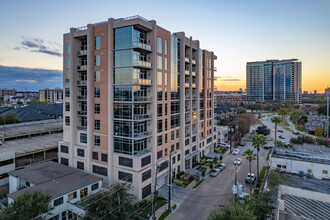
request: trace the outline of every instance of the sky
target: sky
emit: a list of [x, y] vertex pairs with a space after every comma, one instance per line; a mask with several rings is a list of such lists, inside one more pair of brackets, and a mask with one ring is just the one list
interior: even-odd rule
[[[149, 20], [156, 20], [158, 25], [172, 32], [184, 31], [186, 35], [200, 41], [201, 47], [210, 51], [214, 51], [218, 58], [215, 62], [217, 79], [215, 83], [218, 90], [237, 90], [246, 86], [246, 62], [270, 59], [285, 59], [296, 58], [302, 61], [302, 90], [324, 92], [324, 88], [330, 85], [330, 0], [210, 0], [170, 1], [145, 0], [140, 2], [124, 0], [117, 1], [107, 0], [88, 1], [84, 0], [47, 0], [0, 0], [0, 87], [29, 88], [37, 90], [41, 87], [62, 87], [62, 56], [63, 34], [69, 32], [70, 27], [79, 27], [91, 23], [106, 21], [109, 17], [118, 18], [139, 15]], [[35, 73], [43, 70], [43, 77]]]

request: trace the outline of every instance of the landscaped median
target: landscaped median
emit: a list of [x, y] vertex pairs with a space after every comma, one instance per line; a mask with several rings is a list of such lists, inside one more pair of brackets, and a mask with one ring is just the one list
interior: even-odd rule
[[[170, 214], [169, 211], [170, 210], [166, 210], [159, 218], [158, 220], [163, 220]], [[176, 205], [175, 203], [172, 207], [172, 211], [174, 211], [176, 209]]]

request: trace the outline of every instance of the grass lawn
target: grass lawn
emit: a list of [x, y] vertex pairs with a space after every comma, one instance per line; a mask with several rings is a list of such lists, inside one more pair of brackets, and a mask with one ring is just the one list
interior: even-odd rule
[[267, 154], [266, 161], [269, 161], [270, 153], [271, 153], [271, 149], [270, 149]]
[[260, 124], [261, 126], [264, 125], [260, 119], [258, 119], [259, 126]]
[[289, 127], [290, 126], [288, 122], [285, 120], [283, 120], [283, 122], [282, 120], [280, 124], [279, 122], [279, 126], [285, 127]]
[[195, 189], [204, 181], [204, 180], [205, 179], [200, 179], [202, 180], [199, 180], [197, 184], [192, 188]]
[[[152, 215], [152, 204], [151, 204], [145, 208], [140, 215], [140, 216], [148, 218], [148, 217]], [[156, 205], [155, 210], [157, 210], [166, 204], [168, 202], [165, 199], [161, 198], [162, 199], [158, 198], [156, 202]]]
[[285, 130], [290, 131], [292, 130], [288, 127], [283, 127]]
[[[167, 209], [159, 218], [159, 220], [163, 220], [169, 215], [169, 211]], [[172, 211], [174, 211], [176, 209], [176, 205], [175, 203], [172, 207]]]

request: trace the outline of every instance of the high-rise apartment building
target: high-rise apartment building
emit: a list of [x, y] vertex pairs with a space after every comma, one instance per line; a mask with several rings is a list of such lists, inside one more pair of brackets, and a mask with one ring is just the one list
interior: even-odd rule
[[61, 88], [57, 88], [53, 89], [45, 88], [46, 89], [39, 90], [39, 97], [40, 101], [47, 101], [52, 104], [55, 103], [62, 103], [63, 97], [63, 90]]
[[270, 101], [282, 101], [286, 99], [291, 99], [297, 101], [297, 103], [301, 104], [301, 95], [302, 91], [301, 86], [302, 81], [301, 76], [301, 62], [296, 59], [291, 59], [289, 60], [270, 60], [258, 62], [248, 62], [246, 69], [247, 101], [261, 102]]
[[0, 97], [10, 96], [14, 96], [16, 95], [16, 91], [17, 90], [13, 89], [0, 88]]
[[116, 19], [111, 18], [104, 22], [92, 24], [79, 28], [71, 28], [70, 33], [64, 34], [64, 106], [64, 128], [63, 141], [59, 143], [59, 162], [101, 176], [104, 180], [106, 185], [119, 180], [132, 183], [134, 193], [139, 200], [150, 195], [157, 172], [157, 188], [168, 183], [169, 167], [171, 162], [172, 178], [178, 172], [189, 168], [204, 155], [214, 150], [215, 134], [213, 126], [214, 91], [214, 53], [200, 48], [199, 41], [186, 37], [184, 32], [172, 33], [157, 25], [155, 20], [150, 21], [138, 16]]

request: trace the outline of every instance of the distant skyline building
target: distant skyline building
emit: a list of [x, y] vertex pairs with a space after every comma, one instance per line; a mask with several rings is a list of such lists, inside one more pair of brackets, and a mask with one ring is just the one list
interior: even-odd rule
[[57, 88], [53, 89], [46, 88], [44, 89], [39, 90], [39, 97], [40, 101], [47, 101], [51, 104], [58, 103], [62, 103], [63, 97], [63, 90], [61, 88]]
[[64, 92], [64, 130], [63, 141], [59, 143], [59, 162], [102, 177], [106, 186], [116, 181], [125, 181], [133, 184], [133, 194], [139, 199], [143, 199], [151, 194], [156, 172], [157, 174], [157, 189], [168, 183], [169, 169], [172, 177], [179, 172], [190, 168], [205, 155], [213, 151], [216, 143], [213, 118], [214, 112], [214, 60], [217, 59], [213, 52], [201, 49], [199, 41], [186, 36], [184, 32], [172, 33], [157, 25], [155, 20], [148, 20], [138, 16], [125, 18], [113, 19], [79, 28], [71, 28], [70, 33], [64, 34], [63, 62]]
[[16, 90], [14, 89], [0, 88], [0, 97], [11, 96], [15, 96], [16, 94]]
[[278, 101], [280, 102], [286, 99], [291, 99], [297, 101], [297, 103], [301, 104], [301, 92], [302, 94], [301, 85], [302, 81], [301, 76], [301, 62], [296, 59], [291, 59], [289, 60], [270, 60], [254, 62], [248, 62], [246, 68], [246, 83], [247, 101], [261, 102], [272, 101]]

